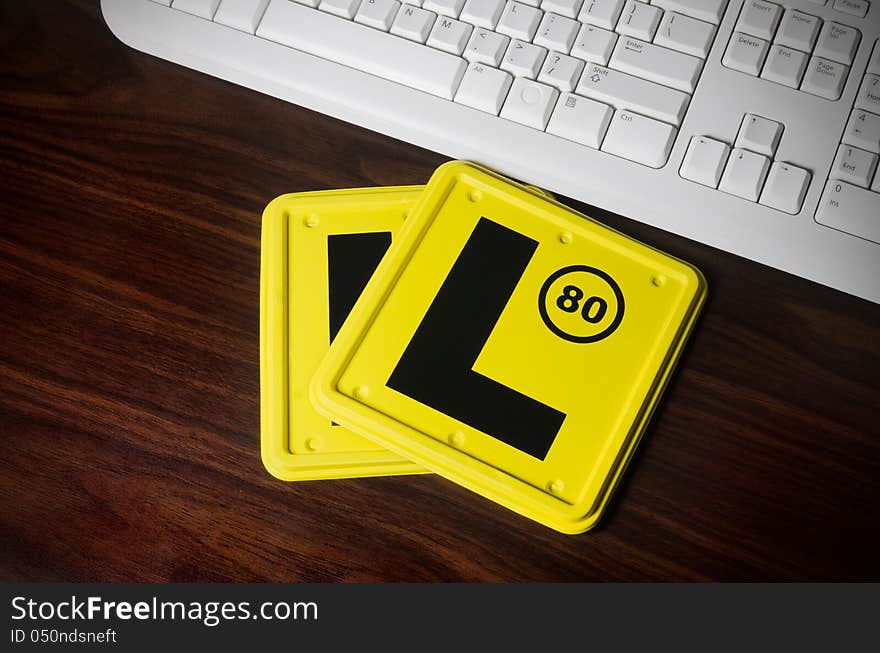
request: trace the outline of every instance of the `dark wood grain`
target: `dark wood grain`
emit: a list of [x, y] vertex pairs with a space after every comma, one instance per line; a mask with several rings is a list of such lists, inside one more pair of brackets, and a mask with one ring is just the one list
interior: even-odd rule
[[115, 40], [103, 24], [97, 0], [0, 2], [0, 433], [0, 580], [83, 581], [649, 580], [880, 579], [880, 307], [617, 216], [571, 203], [627, 233], [699, 265], [710, 279], [711, 301], [607, 519], [593, 533], [575, 537], [556, 534], [434, 476], [284, 484], [265, 472], [259, 457], [258, 301], [260, 214], [267, 201], [284, 192], [355, 186], [423, 183], [443, 157], [133, 51]]

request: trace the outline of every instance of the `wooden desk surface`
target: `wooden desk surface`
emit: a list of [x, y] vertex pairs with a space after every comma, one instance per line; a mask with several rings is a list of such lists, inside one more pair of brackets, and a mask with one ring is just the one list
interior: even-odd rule
[[116, 40], [103, 25], [97, 0], [32, 0], [0, 5], [0, 451], [0, 580], [141, 581], [589, 580], [880, 579], [880, 307], [620, 217], [571, 203], [613, 226], [702, 267], [710, 281], [711, 302], [608, 516], [592, 535], [558, 535], [435, 476], [284, 484], [265, 472], [259, 457], [258, 290], [261, 210], [270, 199], [285, 192], [344, 187], [423, 183], [443, 157], [133, 51]]

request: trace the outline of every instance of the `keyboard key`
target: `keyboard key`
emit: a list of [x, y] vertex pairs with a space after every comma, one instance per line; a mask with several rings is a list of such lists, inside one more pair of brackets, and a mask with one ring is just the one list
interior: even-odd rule
[[214, 15], [213, 21], [248, 33], [254, 34], [269, 0], [224, 0]]
[[629, 111], [617, 111], [613, 117], [601, 148], [604, 151], [653, 168], [660, 168], [667, 162], [677, 130], [669, 125]]
[[458, 18], [465, 4], [465, 0], [424, 0], [423, 4], [423, 8], [441, 15], [456, 19]]
[[[319, 9], [328, 13], [348, 19], [353, 19], [362, 0], [320, 0]], [[226, 3], [225, 1], [221, 8], [225, 7]]]
[[501, 68], [518, 77], [536, 78], [547, 53], [546, 49], [520, 40], [512, 40], [501, 64]]
[[847, 65], [851, 65], [861, 37], [859, 30], [833, 22], [825, 22], [821, 32], [813, 55]]
[[[390, 31], [394, 34], [401, 36], [420, 43], [425, 43], [427, 39], [436, 18], [436, 15], [432, 12], [409, 5], [403, 5], [398, 12]], [[459, 50], [456, 54], [460, 54]]]
[[822, 21], [816, 17], [790, 8], [785, 13], [774, 42], [807, 53], [812, 52]]
[[621, 34], [648, 41], [652, 40], [662, 18], [662, 10], [639, 1], [633, 0], [627, 0], [618, 22], [616, 31]]
[[543, 0], [540, 6], [543, 11], [550, 13], [555, 13], [559, 15], [571, 18], [576, 18], [583, 4], [584, 0]]
[[385, 31], [389, 30], [400, 7], [400, 3], [396, 0], [363, 0], [363, 1], [355, 17], [356, 22]]
[[519, 77], [514, 80], [507, 98], [501, 111], [501, 117], [541, 130], [544, 130], [549, 120], [559, 93], [556, 89], [540, 83]]
[[203, 18], [212, 19], [219, 5], [220, 0], [175, 0], [171, 4], [172, 8], [180, 10]]
[[741, 33], [735, 32], [732, 37], [722, 60], [723, 65], [756, 77], [760, 71], [769, 48], [769, 43], [764, 40]]
[[534, 38], [534, 43], [546, 48], [567, 54], [571, 49], [578, 31], [580, 24], [575, 20], [554, 14], [548, 12], [544, 17]]
[[513, 79], [509, 73], [487, 66], [481, 63], [470, 63], [455, 97], [455, 102], [469, 106], [491, 114], [498, 115], [511, 86]]
[[468, 66], [463, 59], [404, 39], [390, 38], [383, 33], [352, 21], [341, 20], [334, 16], [285, 0], [271, 0], [257, 31], [258, 36], [373, 75], [451, 100]]
[[770, 50], [761, 74], [762, 78], [796, 89], [800, 86], [808, 61], [808, 55], [797, 50], [781, 45], [773, 45]]
[[864, 77], [855, 101], [856, 108], [867, 110], [880, 115], [880, 75], [869, 74]]
[[703, 64], [700, 59], [630, 37], [620, 37], [611, 58], [610, 67], [689, 93], [693, 93]]
[[866, 16], [870, 3], [866, 0], [834, 0], [834, 9], [861, 18]]
[[745, 149], [773, 158], [777, 148], [783, 132], [783, 124], [752, 114], [746, 114], [741, 124], [734, 147]]
[[473, 29], [472, 25], [444, 16], [439, 16], [435, 22], [427, 41], [427, 45], [460, 56], [463, 52]]
[[571, 55], [578, 58], [605, 66], [609, 61], [618, 37], [616, 33], [590, 24], [581, 25], [580, 30], [571, 51]]
[[779, 5], [761, 0], [746, 0], [736, 26], [737, 31], [767, 40], [771, 39], [780, 20], [782, 9]]
[[777, 162], [772, 164], [765, 186], [760, 198], [760, 203], [771, 208], [794, 215], [800, 212], [812, 176], [808, 171], [784, 162]]
[[584, 61], [555, 52], [550, 52], [546, 58], [538, 78], [540, 82], [553, 86], [561, 91], [568, 92], [573, 91], [580, 77], [585, 66]]
[[728, 4], [728, 0], [653, 0], [652, 4], [665, 10], [678, 12], [701, 20], [710, 22], [716, 25], [720, 23], [721, 19]]
[[720, 182], [719, 189], [730, 194], [755, 202], [757, 201], [771, 163], [767, 157], [741, 149], [733, 149]]
[[715, 32], [715, 27], [710, 23], [673, 12], [667, 12], [664, 16], [654, 40], [655, 44], [673, 49], [705, 59], [708, 54]]
[[801, 85], [801, 90], [831, 100], [839, 99], [848, 74], [848, 67], [841, 64], [813, 56], [809, 62], [806, 75]]
[[866, 73], [880, 75], [880, 39], [878, 39], [874, 46], [872, 54], [867, 67]]
[[497, 27], [497, 31], [512, 38], [530, 42], [534, 37], [542, 17], [542, 12], [538, 9], [519, 2], [508, 2]]
[[860, 109], [855, 109], [850, 116], [844, 135], [843, 142], [851, 145], [880, 155], [880, 116]]
[[618, 20], [624, 5], [624, 0], [585, 0], [578, 16], [578, 20], [583, 23], [591, 24], [605, 29], [612, 30], [616, 27]]
[[482, 28], [494, 29], [500, 19], [506, 4], [505, 0], [467, 0], [461, 13], [460, 18], [461, 20]]
[[[866, 188], [871, 184], [877, 166], [878, 157], [873, 153], [847, 145], [841, 145], [838, 149], [829, 177]], [[880, 215], [880, 204], [878, 204], [878, 215]]]
[[509, 37], [485, 29], [477, 28], [473, 32], [463, 55], [468, 61], [484, 63], [494, 67], [499, 66], [509, 43]]
[[570, 93], [563, 93], [557, 101], [556, 107], [547, 126], [547, 132], [598, 150], [601, 144], [614, 113], [612, 108], [602, 103]]
[[680, 125], [690, 99], [687, 94], [625, 73], [594, 64], [588, 64], [577, 86], [576, 93], [610, 105], [620, 110], [631, 110], [644, 115], [676, 125]]
[[816, 215], [816, 221], [821, 224], [880, 244], [880, 211], [878, 211], [878, 194], [868, 190], [839, 181], [829, 180], [823, 193]]
[[712, 188], [717, 188], [731, 148], [726, 143], [702, 136], [694, 136], [691, 140], [679, 172], [682, 177]]

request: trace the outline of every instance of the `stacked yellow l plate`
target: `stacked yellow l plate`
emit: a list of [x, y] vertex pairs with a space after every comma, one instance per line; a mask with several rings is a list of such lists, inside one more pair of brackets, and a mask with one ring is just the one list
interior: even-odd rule
[[[469, 163], [453, 162], [438, 168], [426, 187], [285, 196], [269, 205], [264, 216], [261, 343], [263, 459], [271, 472], [286, 480], [432, 471], [563, 533], [582, 533], [596, 524], [636, 447], [706, 297], [706, 281], [696, 268], [615, 232], [531, 189]], [[336, 234], [377, 233], [396, 234], [383, 257], [390, 235], [370, 246], [333, 244]]]

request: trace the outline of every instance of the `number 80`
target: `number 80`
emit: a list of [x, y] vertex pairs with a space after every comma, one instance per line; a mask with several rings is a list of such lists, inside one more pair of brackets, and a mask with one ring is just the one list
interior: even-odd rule
[[580, 309], [582, 319], [589, 323], [594, 324], [598, 323], [603, 319], [607, 312], [608, 305], [606, 301], [600, 297], [596, 296], [592, 296], [586, 299], [581, 307], [580, 302], [584, 297], [585, 292], [577, 286], [573, 285], [568, 285], [563, 288], [562, 294], [557, 298], [556, 303], [557, 307], [561, 310], [568, 313], [574, 313]]

